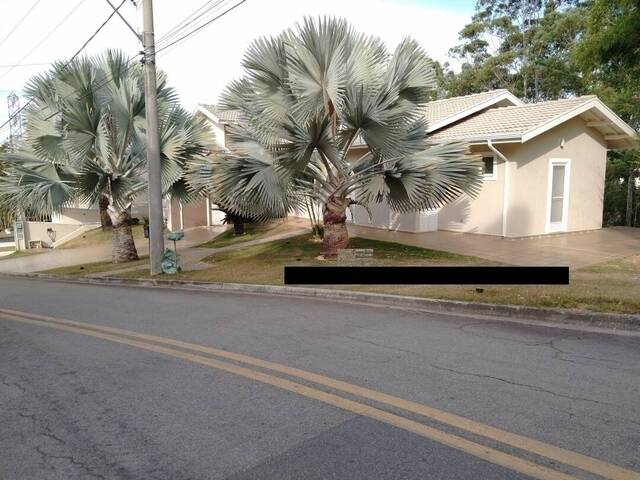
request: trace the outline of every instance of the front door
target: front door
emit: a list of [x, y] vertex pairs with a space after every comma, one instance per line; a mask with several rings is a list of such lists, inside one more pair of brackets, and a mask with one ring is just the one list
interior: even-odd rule
[[570, 171], [568, 159], [551, 159], [549, 167], [549, 192], [547, 222], [549, 232], [565, 231], [567, 228], [567, 223], [569, 191], [569, 177]]

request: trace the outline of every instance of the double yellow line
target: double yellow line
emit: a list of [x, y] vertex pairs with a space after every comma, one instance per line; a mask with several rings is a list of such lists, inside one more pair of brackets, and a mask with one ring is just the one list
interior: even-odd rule
[[137, 332], [0, 308], [0, 318], [93, 337], [173, 357], [220, 370], [282, 389], [360, 415], [397, 427], [462, 451], [487, 461], [538, 479], [575, 479], [576, 477], [539, 463], [474, 442], [455, 434], [435, 428], [394, 413], [295, 381], [300, 380], [374, 402], [383, 407], [392, 407], [465, 432], [488, 439], [518, 450], [613, 480], [640, 480], [640, 473], [623, 468], [597, 459], [484, 424], [444, 411], [318, 374], [240, 354], [205, 346]]

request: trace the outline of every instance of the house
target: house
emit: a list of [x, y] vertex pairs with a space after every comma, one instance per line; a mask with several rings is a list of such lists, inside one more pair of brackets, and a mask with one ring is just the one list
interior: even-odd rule
[[[425, 115], [429, 123], [430, 142], [463, 141], [469, 145], [471, 152], [482, 157], [482, 187], [475, 199], [465, 195], [437, 210], [405, 214], [394, 213], [384, 204], [372, 206], [372, 218], [362, 209], [354, 209], [349, 221], [364, 226], [412, 232], [446, 230], [517, 238], [561, 232], [585, 231], [601, 228], [607, 151], [633, 147], [636, 132], [594, 95], [534, 103], [524, 103], [508, 91], [502, 89], [430, 102], [425, 107]], [[225, 146], [225, 129], [228, 124], [238, 121], [238, 112], [221, 110], [213, 105], [199, 105], [197, 112], [208, 121], [221, 146]], [[356, 145], [354, 149], [366, 149], [366, 144]]]
[[[164, 201], [164, 214], [168, 230], [182, 230], [202, 226], [222, 225], [225, 216], [209, 198], [202, 198], [190, 203], [185, 203], [178, 200], [169, 198]], [[226, 126], [234, 122], [238, 122], [239, 112], [220, 109], [213, 105], [200, 104], [196, 107], [195, 115], [205, 120], [217, 144], [224, 149], [226, 145]]]
[[594, 95], [561, 100], [524, 104], [504, 90], [433, 102], [427, 106], [432, 141], [462, 140], [469, 144], [472, 152], [483, 156], [483, 187], [476, 198], [463, 197], [436, 212], [438, 229], [478, 233], [508, 237], [521, 237], [559, 232], [574, 232], [601, 228], [607, 150], [632, 148], [636, 132]]
[[[476, 197], [463, 196], [439, 209], [399, 215], [383, 204], [371, 206], [372, 217], [359, 207], [348, 213], [348, 221], [363, 226], [411, 232], [443, 230], [491, 235], [512, 238], [598, 229], [602, 226], [604, 185], [607, 151], [633, 148], [636, 132], [595, 96], [589, 96], [534, 103], [524, 103], [507, 90], [494, 90], [480, 93], [430, 102], [425, 107], [430, 142], [463, 141], [469, 145], [471, 152], [482, 157], [482, 188]], [[30, 241], [52, 243], [51, 232], [52, 228], [57, 239], [68, 239], [88, 228], [94, 228], [99, 220], [97, 209], [77, 205], [52, 219], [54, 224], [46, 222], [25, 227], [22, 242], [27, 249]], [[164, 200], [164, 214], [169, 230], [178, 230], [221, 224], [224, 216], [209, 199], [203, 198], [188, 204], [170, 198]], [[227, 126], [239, 121], [239, 112], [223, 110], [214, 105], [200, 104], [195, 113], [205, 120], [220, 147], [225, 148]], [[147, 203], [142, 199], [134, 207], [134, 215], [145, 216]], [[355, 143], [353, 153], [359, 157], [366, 145]]]

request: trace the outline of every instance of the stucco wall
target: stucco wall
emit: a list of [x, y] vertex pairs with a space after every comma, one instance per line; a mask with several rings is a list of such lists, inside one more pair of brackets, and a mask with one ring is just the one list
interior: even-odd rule
[[56, 223], [82, 225], [84, 224], [100, 222], [100, 217], [98, 209], [84, 208], [69, 208], [58, 214], [52, 215], [52, 221]]
[[[75, 202], [74, 208], [66, 208], [61, 212], [52, 214], [52, 222], [63, 224], [71, 224], [80, 225], [96, 223], [100, 223], [100, 218], [98, 206], [92, 206], [85, 202]], [[141, 194], [136, 197], [132, 203], [131, 212], [132, 217], [142, 220], [142, 217], [148, 216], [148, 207], [146, 194]]]
[[[570, 159], [570, 178], [567, 231], [581, 231], [601, 228], [606, 160], [606, 146], [601, 135], [586, 126], [583, 120], [575, 118], [523, 144], [502, 144], [495, 147], [509, 159], [509, 198], [507, 212], [506, 237], [517, 237], [547, 234], [547, 207], [549, 192], [549, 159]], [[497, 179], [493, 181], [485, 180], [480, 194], [474, 200], [465, 196], [440, 210], [438, 221], [439, 229], [495, 235], [502, 235], [502, 218], [505, 166], [503, 160], [497, 159]], [[474, 147], [474, 153], [487, 152], [487, 147]]]
[[[182, 230], [207, 225], [207, 211], [205, 198], [201, 198], [191, 203], [182, 203], [182, 226], [180, 218], [180, 202], [175, 199], [171, 199], [170, 214], [167, 220], [167, 228], [172, 231]], [[224, 214], [212, 215], [212, 225], [221, 224]]]
[[[483, 179], [481, 189], [477, 197], [473, 198], [465, 195], [440, 209], [438, 216], [438, 229], [444, 230], [495, 235], [502, 235], [502, 219], [505, 166], [501, 159], [497, 158], [494, 167], [496, 173], [494, 180]], [[473, 147], [472, 153], [485, 155], [493, 155], [487, 146], [480, 147]]]
[[52, 229], [55, 233], [55, 239], [56, 241], [77, 230], [83, 226], [76, 224], [67, 224], [47, 222], [23, 222], [24, 228], [24, 239], [19, 241], [19, 247], [22, 249], [26, 249], [30, 247], [30, 242], [41, 241], [43, 246], [48, 246], [52, 243], [51, 239], [47, 233], [47, 229]]
[[518, 147], [514, 146], [505, 147], [501, 150], [512, 161], [507, 228], [507, 236], [517, 237], [543, 234], [547, 233], [547, 206], [549, 194], [549, 160], [553, 158], [562, 159], [570, 159], [570, 170], [567, 231], [581, 231], [601, 228], [606, 160], [606, 146], [600, 134], [586, 126], [581, 119], [576, 118]]

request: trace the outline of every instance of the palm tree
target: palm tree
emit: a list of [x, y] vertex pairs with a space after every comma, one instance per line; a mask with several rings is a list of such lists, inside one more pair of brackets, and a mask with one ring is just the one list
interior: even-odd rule
[[[428, 146], [423, 107], [436, 85], [433, 64], [417, 42], [405, 38], [391, 55], [380, 39], [356, 33], [344, 20], [307, 18], [293, 30], [287, 30], [273, 38], [259, 38], [248, 48], [243, 61], [246, 76], [229, 84], [221, 99], [221, 107], [239, 111], [241, 121], [230, 128], [228, 139], [229, 152], [217, 156], [214, 163], [212, 184], [217, 198], [243, 217], [262, 218], [287, 215], [293, 208], [301, 208], [306, 196], [322, 204], [324, 228], [322, 253], [329, 258], [349, 244], [346, 217], [346, 208], [384, 202], [397, 212], [410, 212], [439, 207], [464, 193], [474, 195], [479, 187], [479, 164], [460, 142]], [[356, 157], [354, 147], [360, 143], [367, 145], [366, 153]]]
[[[50, 72], [33, 78], [29, 83], [26, 92], [32, 99], [26, 114], [26, 138], [21, 148], [3, 156], [9, 165], [7, 177], [0, 182], [0, 192], [13, 198], [14, 208], [46, 214], [63, 209], [75, 201], [94, 206], [100, 205], [107, 214], [113, 226], [112, 255], [114, 263], [138, 259], [131, 228], [131, 207], [135, 198], [145, 195], [147, 178], [145, 140], [145, 125], [144, 82], [141, 68], [116, 51], [107, 51], [104, 55], [55, 64]], [[158, 103], [161, 151], [161, 173], [163, 192], [176, 196], [188, 196], [183, 179], [185, 163], [207, 153], [207, 145], [212, 142], [206, 127], [180, 107], [175, 92], [167, 86], [165, 77], [161, 74], [158, 83]]]

